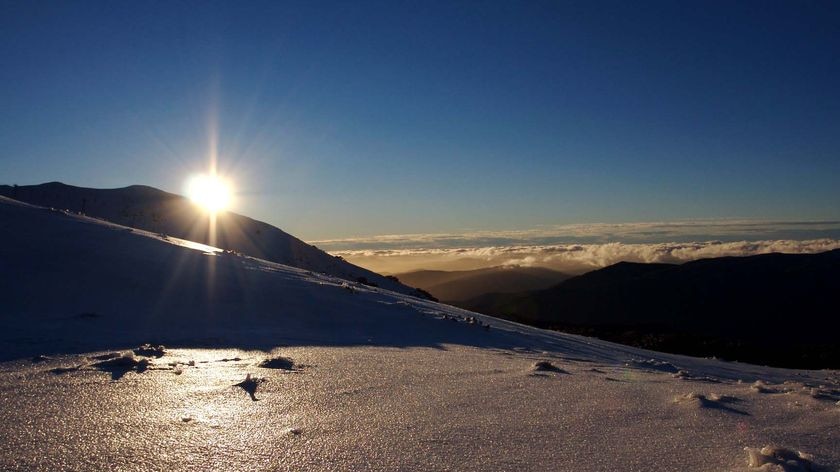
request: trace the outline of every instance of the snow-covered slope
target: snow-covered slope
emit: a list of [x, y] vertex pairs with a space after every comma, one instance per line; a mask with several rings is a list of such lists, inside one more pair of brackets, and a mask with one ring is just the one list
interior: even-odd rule
[[271, 225], [231, 212], [222, 212], [217, 215], [215, 231], [211, 234], [208, 216], [185, 197], [165, 192], [155, 188], [141, 185], [112, 189], [97, 189], [71, 186], [56, 181], [39, 185], [23, 186], [0, 185], [0, 195], [36, 205], [79, 212], [123, 225], [217, 246], [255, 257], [316, 272], [322, 272], [354, 282], [361, 280], [399, 292], [423, 296], [417, 290], [328, 254]]
[[[386, 290], [128, 228], [90, 218], [1, 199], [0, 204], [0, 420], [0, 469], [7, 470], [546, 470], [751, 470], [750, 464], [776, 470], [837, 470], [840, 465], [840, 377], [836, 371], [795, 371], [662, 354], [522, 326]], [[146, 342], [167, 344], [168, 351], [128, 350]], [[261, 367], [262, 360], [285, 355], [279, 369]], [[784, 349], [783, 337], [767, 340]]]

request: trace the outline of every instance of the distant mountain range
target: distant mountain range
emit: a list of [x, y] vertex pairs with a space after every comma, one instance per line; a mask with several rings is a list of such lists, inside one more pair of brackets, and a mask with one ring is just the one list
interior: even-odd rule
[[55, 182], [38, 185], [24, 186], [0, 185], [0, 195], [31, 204], [78, 212], [127, 226], [212, 245], [262, 259], [339, 277], [354, 282], [360, 282], [415, 296], [427, 297], [426, 293], [340, 259], [302, 241], [269, 224], [231, 212], [220, 212], [217, 216], [216, 239], [210, 237], [209, 220], [205, 212], [197, 207], [187, 198], [151, 187], [138, 185], [113, 189], [98, 189], [78, 187]]
[[549, 289], [508, 294], [501, 293], [487, 294], [455, 304], [463, 308], [537, 326], [579, 333], [657, 350], [785, 366], [840, 367], [840, 249], [818, 254], [770, 254], [745, 257], [729, 257], [698, 260], [679, 265], [665, 264], [620, 263], [569, 279]]
[[440, 300], [451, 303], [472, 299], [488, 293], [513, 293], [523, 291], [539, 290], [551, 287], [570, 277], [564, 273], [540, 267], [499, 266], [473, 270], [457, 271], [447, 271], [425, 270], [396, 274], [397, 278], [404, 283], [425, 290]]

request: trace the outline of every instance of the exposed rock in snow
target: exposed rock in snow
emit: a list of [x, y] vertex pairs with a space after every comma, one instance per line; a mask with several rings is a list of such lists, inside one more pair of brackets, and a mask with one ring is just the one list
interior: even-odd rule
[[164, 356], [166, 352], [165, 346], [161, 345], [155, 345], [147, 343], [133, 350], [134, 354], [141, 356], [150, 357], [154, 357], [159, 358]]
[[301, 435], [303, 431], [299, 428], [291, 427], [284, 430], [289, 434], [294, 436], [298, 436]]
[[94, 360], [102, 361], [117, 358], [122, 356], [123, 354], [116, 352], [109, 352], [111, 353], [106, 353], [98, 355], [93, 356], [89, 356], [89, 359]]
[[[235, 357], [231, 358], [224, 358], [216, 360], [215, 362], [238, 362], [242, 360], [242, 358], [238, 357]], [[209, 361], [204, 361], [207, 362]]]
[[280, 356], [272, 358], [266, 359], [260, 362], [258, 366], [262, 368], [277, 369], [291, 371], [296, 370], [296, 367], [292, 359]]
[[82, 367], [84, 366], [81, 365], [74, 365], [76, 366], [66, 367], [58, 367], [51, 369], [50, 368], [50, 372], [57, 375], [61, 375], [69, 372], [73, 372], [78, 370]]
[[253, 402], [258, 400], [255, 395], [257, 389], [259, 385], [265, 381], [265, 379], [259, 378], [253, 378], [249, 372], [243, 381], [233, 385], [239, 387], [243, 389], [250, 397]]

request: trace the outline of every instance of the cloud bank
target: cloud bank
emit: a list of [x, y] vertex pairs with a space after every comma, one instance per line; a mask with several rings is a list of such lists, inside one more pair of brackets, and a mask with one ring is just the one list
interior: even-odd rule
[[580, 273], [613, 264], [621, 261], [679, 263], [705, 258], [729, 256], [744, 256], [776, 252], [791, 253], [816, 253], [840, 248], [840, 239], [818, 239], [814, 240], [774, 240], [725, 242], [717, 241], [682, 243], [619, 243], [530, 246], [500, 246], [473, 248], [395, 249], [340, 251], [332, 252], [354, 263], [383, 273], [400, 273], [419, 269], [450, 270], [468, 270], [484, 267], [510, 265], [547, 267], [569, 273]]
[[622, 261], [679, 263], [704, 258], [728, 256], [743, 256], [775, 252], [792, 253], [815, 253], [840, 248], [840, 222], [829, 221], [807, 222], [778, 222], [743, 220], [704, 220], [681, 222], [569, 225], [546, 227], [520, 231], [487, 231], [458, 234], [431, 234], [391, 235], [314, 242], [319, 246], [354, 263], [382, 273], [397, 273], [423, 269], [448, 270], [466, 270], [500, 265], [543, 266], [570, 273], [580, 273]]
[[707, 241], [808, 240], [828, 238], [840, 240], [840, 221], [779, 221], [721, 219], [715, 220], [696, 220], [669, 222], [575, 224], [544, 226], [523, 230], [491, 231], [467, 231], [459, 233], [406, 234], [309, 241], [330, 252], [369, 249], [454, 248], [525, 245], [588, 244], [617, 242], [632, 243], [653, 243]]

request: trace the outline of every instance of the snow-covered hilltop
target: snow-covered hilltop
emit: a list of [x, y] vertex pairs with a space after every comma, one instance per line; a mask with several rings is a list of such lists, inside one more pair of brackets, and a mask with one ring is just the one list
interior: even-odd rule
[[[329, 275], [223, 251], [177, 238], [0, 198], [0, 470], [192, 470], [208, 468], [230, 470], [838, 470], [840, 466], [840, 373], [833, 371], [793, 371], [656, 353], [581, 337], [531, 328]], [[784, 350], [783, 332], [778, 339], [767, 339]]]
[[216, 246], [266, 260], [339, 277], [352, 282], [362, 281], [398, 292], [422, 296], [417, 290], [326, 253], [269, 224], [231, 212], [219, 212], [216, 221], [217, 228], [212, 239], [207, 215], [186, 198], [151, 187], [139, 185], [113, 189], [97, 189], [71, 186], [56, 181], [39, 185], [21, 186], [0, 185], [0, 195], [36, 205], [82, 213], [122, 225]]

